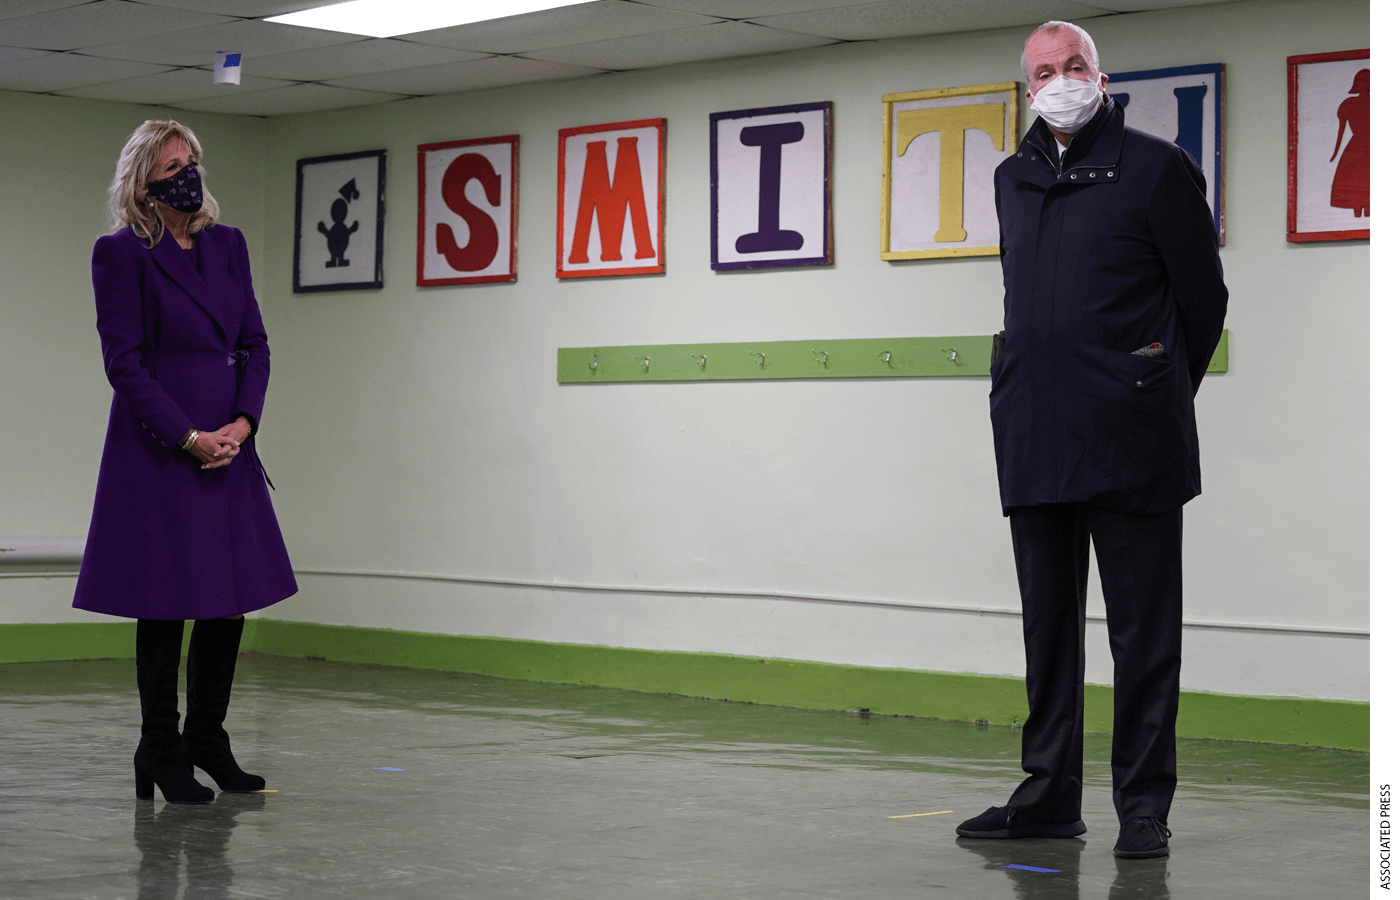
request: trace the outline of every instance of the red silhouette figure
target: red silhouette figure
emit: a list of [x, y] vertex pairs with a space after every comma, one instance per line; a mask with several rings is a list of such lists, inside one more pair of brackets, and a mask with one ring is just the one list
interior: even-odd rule
[[1355, 217], [1368, 216], [1369, 201], [1370, 135], [1369, 108], [1369, 69], [1361, 69], [1356, 75], [1349, 93], [1356, 96], [1350, 96], [1341, 103], [1337, 112], [1339, 127], [1336, 144], [1331, 158], [1336, 159], [1347, 125], [1351, 126], [1352, 136], [1341, 156], [1334, 175], [1330, 206], [1353, 209]]

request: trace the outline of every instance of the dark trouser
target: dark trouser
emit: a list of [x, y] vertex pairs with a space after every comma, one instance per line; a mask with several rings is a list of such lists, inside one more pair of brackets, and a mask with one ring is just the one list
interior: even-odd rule
[[1167, 819], [1176, 784], [1175, 725], [1178, 706], [1182, 619], [1181, 508], [1154, 517], [1115, 513], [1082, 504], [1054, 504], [1012, 509], [1010, 523], [1022, 602], [1029, 713], [1023, 732], [1022, 767], [1029, 775], [1011, 796], [1010, 806], [1033, 819], [1063, 823], [1081, 818], [1085, 606], [1090, 538], [1094, 545], [1104, 595], [1114, 671], [1113, 799], [1121, 822], [1139, 815]]

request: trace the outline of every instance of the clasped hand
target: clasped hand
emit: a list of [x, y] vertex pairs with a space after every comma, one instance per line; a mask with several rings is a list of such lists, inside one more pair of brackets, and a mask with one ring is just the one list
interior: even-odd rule
[[241, 450], [241, 445], [247, 438], [251, 429], [246, 419], [240, 416], [236, 421], [225, 426], [217, 431], [199, 433], [194, 443], [188, 451], [201, 462], [201, 469], [215, 469], [228, 466]]

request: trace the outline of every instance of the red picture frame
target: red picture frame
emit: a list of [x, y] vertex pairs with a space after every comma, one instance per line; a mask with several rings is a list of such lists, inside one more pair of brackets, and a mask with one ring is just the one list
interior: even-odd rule
[[[1353, 229], [1331, 228], [1299, 230], [1299, 150], [1300, 146], [1299, 123], [1300, 106], [1299, 87], [1299, 68], [1304, 65], [1364, 59], [1370, 60], [1370, 49], [1365, 49], [1289, 56], [1287, 60], [1288, 98], [1288, 128], [1287, 223], [1286, 240], [1293, 243], [1369, 239], [1370, 227]], [[1340, 135], [1338, 135], [1338, 147], [1340, 150]], [[1366, 154], [1369, 160], [1369, 146]]]
[[[417, 286], [429, 286], [514, 282], [518, 279], [518, 261], [517, 252], [519, 217], [519, 134], [493, 137], [431, 143], [418, 145], [418, 227]], [[427, 189], [429, 153], [473, 147], [498, 147], [509, 145], [508, 188], [501, 191], [503, 201], [508, 198], [507, 213], [509, 217], [507, 232], [508, 271], [479, 275], [433, 275], [427, 272], [429, 255], [437, 255], [436, 250], [430, 251], [427, 229], [431, 204], [428, 200]], [[489, 267], [500, 269], [497, 261]], [[501, 259], [499, 249], [495, 259]]]
[[[556, 242], [556, 275], [560, 278], [573, 278], [657, 274], [665, 273], [665, 204], [666, 185], [665, 174], [667, 120], [663, 118], [651, 118], [560, 129], [558, 141], [558, 188]], [[656, 216], [655, 265], [607, 268], [565, 269], [566, 203], [570, 198], [566, 197], [566, 145], [569, 138], [579, 135], [642, 129], [655, 128], [657, 132]]]

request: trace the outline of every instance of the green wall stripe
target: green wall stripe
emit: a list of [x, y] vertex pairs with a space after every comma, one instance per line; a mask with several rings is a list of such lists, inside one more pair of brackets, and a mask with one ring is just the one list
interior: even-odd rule
[[[561, 384], [718, 381], [817, 378], [953, 377], [989, 376], [991, 335], [656, 345], [612, 346], [560, 348], [557, 353], [557, 381]], [[1223, 334], [1210, 363], [1209, 372], [1223, 372], [1229, 369], [1228, 331]]]
[[[869, 709], [875, 713], [1016, 725], [1024, 722], [1027, 710], [1022, 679], [916, 670], [878, 668], [703, 653], [646, 650], [487, 637], [447, 635], [250, 618], [244, 630], [242, 649], [265, 654], [467, 672], [522, 680], [594, 685], [802, 708], [829, 709]], [[1178, 723], [1179, 736], [1369, 750], [1369, 703], [1183, 692]], [[116, 620], [110, 623], [0, 625], [0, 663], [57, 660], [134, 657], [135, 622]], [[1085, 730], [1107, 732], [1112, 728], [1112, 689], [1103, 685], [1086, 685]]]
[[[645, 650], [486, 637], [446, 635], [289, 622], [262, 618], [258, 625], [256, 648], [259, 653], [467, 672], [524, 680], [595, 685], [803, 708], [832, 709], [869, 708], [872, 712], [1013, 725], [1024, 723], [1027, 711], [1023, 679], [900, 669], [889, 669], [704, 653]], [[1183, 692], [1177, 732], [1184, 737], [1242, 740], [1360, 750], [1369, 750], [1369, 703]], [[1108, 732], [1112, 726], [1112, 688], [1088, 684], [1085, 701], [1086, 730]]]
[[[90, 659], [135, 659], [136, 622], [132, 620], [114, 618], [110, 622], [88, 623], [20, 624], [0, 624], [0, 663]], [[254, 649], [258, 624], [257, 619], [247, 619], [239, 648], [245, 651]], [[186, 645], [191, 624], [187, 622], [185, 632]]]

